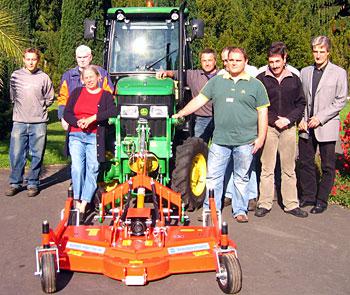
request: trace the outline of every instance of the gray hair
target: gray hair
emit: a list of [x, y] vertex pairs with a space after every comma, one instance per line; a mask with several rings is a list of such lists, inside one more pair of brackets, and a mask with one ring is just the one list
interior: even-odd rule
[[81, 45], [77, 47], [76, 50], [76, 55], [78, 55], [78, 53], [86, 53], [91, 55], [91, 48], [85, 45]]
[[314, 46], [318, 46], [317, 45], [326, 47], [326, 48], [328, 52], [331, 48], [331, 43], [330, 39], [326, 36], [321, 36], [314, 37], [311, 42], [311, 48], [312, 50]]

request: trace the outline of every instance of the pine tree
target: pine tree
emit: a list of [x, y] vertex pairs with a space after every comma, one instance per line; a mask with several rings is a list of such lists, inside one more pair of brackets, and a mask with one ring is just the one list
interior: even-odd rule
[[62, 14], [60, 44], [59, 75], [68, 69], [73, 67], [76, 65], [75, 58], [75, 50], [77, 46], [84, 44], [90, 47], [93, 51], [94, 59], [92, 63], [102, 65], [103, 55], [103, 42], [99, 41], [87, 41], [83, 39], [84, 29], [83, 24], [85, 19], [94, 19], [98, 20], [98, 27], [97, 36], [103, 39], [104, 33], [104, 18], [106, 10], [110, 5], [110, 1], [102, 0], [98, 0], [94, 1], [86, 0], [77, 1], [73, 0], [63, 0], [62, 7]]

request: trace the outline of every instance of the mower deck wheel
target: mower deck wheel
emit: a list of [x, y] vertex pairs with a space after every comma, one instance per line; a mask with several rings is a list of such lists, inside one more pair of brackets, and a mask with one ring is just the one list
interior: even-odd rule
[[56, 292], [56, 282], [57, 276], [55, 262], [55, 255], [51, 253], [44, 253], [41, 257], [41, 282], [42, 290], [46, 293], [52, 293]]
[[241, 267], [239, 261], [233, 253], [227, 253], [220, 256], [220, 270], [222, 273], [221, 277], [218, 277], [217, 280], [219, 286], [222, 291], [227, 294], [236, 294], [241, 290], [242, 286], [242, 274]]

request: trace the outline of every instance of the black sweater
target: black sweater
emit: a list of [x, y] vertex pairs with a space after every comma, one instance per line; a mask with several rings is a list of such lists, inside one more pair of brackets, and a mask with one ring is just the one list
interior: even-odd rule
[[[111, 93], [103, 90], [100, 101], [97, 106], [98, 110], [96, 115], [97, 127], [97, 131], [96, 135], [97, 141], [97, 158], [99, 162], [105, 162], [105, 139], [106, 127], [108, 124], [108, 118], [117, 116], [117, 109], [113, 97]], [[82, 91], [82, 87], [74, 89], [70, 96], [67, 104], [65, 108], [63, 117], [66, 122], [71, 126], [78, 127], [77, 124], [78, 119], [76, 117], [74, 113], [74, 108]], [[66, 148], [67, 154], [69, 154], [68, 143], [68, 136], [67, 134], [66, 143]]]
[[268, 93], [270, 104], [268, 108], [268, 124], [272, 127], [276, 127], [275, 123], [278, 119], [278, 116], [289, 118], [290, 122], [289, 127], [293, 126], [297, 122], [301, 120], [304, 110], [306, 102], [305, 97], [303, 91], [301, 82], [298, 76], [291, 72], [292, 76], [287, 76], [279, 83], [276, 78], [269, 75], [266, 75], [264, 71], [256, 77], [264, 84], [264, 85]]

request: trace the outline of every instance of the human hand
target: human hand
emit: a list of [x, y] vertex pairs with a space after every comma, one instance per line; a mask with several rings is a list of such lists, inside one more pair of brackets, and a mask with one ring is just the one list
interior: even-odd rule
[[79, 128], [83, 129], [87, 129], [91, 123], [92, 124], [96, 119], [96, 115], [92, 115], [94, 116], [91, 116], [87, 118], [83, 118], [79, 120], [78, 121], [77, 123]]
[[63, 130], [67, 131], [69, 129], [69, 125], [62, 117], [61, 122], [61, 123]]
[[300, 131], [308, 132], [308, 126], [307, 122], [302, 119], [299, 124], [298, 127]]
[[183, 112], [182, 111], [181, 109], [178, 113], [172, 115], [172, 118], [177, 119], [183, 118], [184, 116]]
[[319, 119], [315, 116], [311, 117], [308, 123], [308, 127], [311, 128], [317, 128], [320, 124], [320, 123]]
[[275, 121], [275, 125], [280, 129], [286, 129], [290, 123], [290, 120], [288, 118], [284, 117], [278, 116], [279, 119]]
[[253, 144], [254, 146], [252, 152], [252, 154], [256, 154], [259, 149], [262, 148], [263, 144], [264, 146], [264, 139], [258, 137], [254, 142]]
[[167, 77], [167, 72], [165, 71], [160, 71], [156, 72], [156, 78], [159, 79], [163, 79]]

